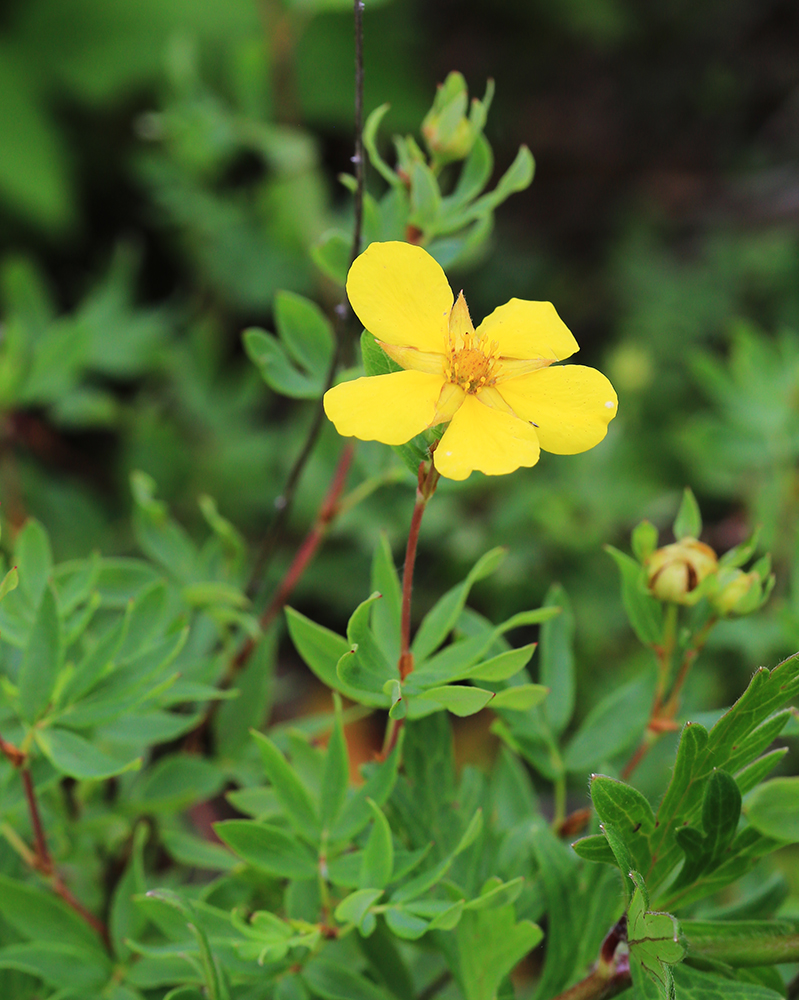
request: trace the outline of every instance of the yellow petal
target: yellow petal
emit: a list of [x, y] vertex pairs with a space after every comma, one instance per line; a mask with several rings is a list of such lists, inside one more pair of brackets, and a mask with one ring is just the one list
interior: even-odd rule
[[593, 368], [577, 365], [551, 367], [504, 382], [497, 389], [519, 417], [535, 424], [541, 449], [558, 454], [575, 454], [592, 448], [605, 437], [608, 423], [617, 413], [617, 396], [609, 380], [601, 373]]
[[403, 444], [431, 425], [443, 382], [443, 377], [415, 371], [401, 371], [342, 383], [329, 390], [324, 397], [325, 412], [341, 436], [354, 436], [362, 440], [376, 440], [389, 445]]
[[371, 243], [371, 245], [352, 263], [347, 280], [347, 293], [353, 309], [367, 330], [379, 340], [391, 344], [414, 347], [422, 351], [442, 353], [446, 351], [449, 315], [453, 302], [453, 296], [443, 269], [422, 247], [400, 242]]
[[381, 341], [377, 341], [386, 354], [403, 368], [443, 375], [446, 361], [445, 355], [438, 353], [421, 351], [416, 348], [391, 344]]
[[551, 303], [523, 300], [512, 298], [509, 302], [495, 309], [477, 328], [477, 335], [489, 342], [497, 342], [500, 356], [518, 359], [532, 359], [541, 358], [549, 361], [562, 360], [569, 357], [579, 349], [574, 337], [562, 321]]
[[539, 446], [536, 431], [527, 423], [502, 411], [485, 406], [475, 395], [466, 395], [461, 406], [454, 415], [435, 452], [435, 466], [444, 477], [459, 480], [467, 478], [475, 469], [489, 475], [500, 475], [512, 472], [521, 466], [529, 467], [535, 465], [539, 457]]

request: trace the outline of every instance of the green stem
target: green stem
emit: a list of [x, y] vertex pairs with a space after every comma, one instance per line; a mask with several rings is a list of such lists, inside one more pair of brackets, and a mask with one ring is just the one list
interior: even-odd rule
[[685, 920], [680, 922], [688, 950], [688, 959], [710, 959], [723, 962], [735, 968], [753, 967], [799, 961], [799, 931], [794, 923], [785, 921], [699, 921]]

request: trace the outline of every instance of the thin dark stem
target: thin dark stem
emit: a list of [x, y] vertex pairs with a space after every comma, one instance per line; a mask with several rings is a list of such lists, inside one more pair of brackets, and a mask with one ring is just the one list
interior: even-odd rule
[[38, 868], [45, 875], [53, 875], [53, 864], [47, 844], [32, 780], [28, 767], [24, 766], [20, 770], [25, 796], [27, 803], [34, 837], [35, 855]]
[[[324, 423], [323, 395], [333, 384], [343, 351], [345, 330], [352, 312], [345, 291], [344, 297], [335, 310], [335, 347], [328, 370], [324, 388], [317, 402], [305, 440], [289, 472], [284, 489], [275, 501], [276, 512], [256, 558], [248, 589], [251, 594], [258, 586], [274, 556], [293, 503], [301, 476], [313, 451]], [[355, 148], [352, 160], [355, 169], [356, 185], [354, 208], [353, 236], [350, 255], [350, 264], [359, 255], [361, 247], [365, 180], [365, 166], [363, 140], [363, 82], [364, 78], [362, 13], [364, 0], [354, 0], [355, 48], [355, 93], [354, 114]]]
[[424, 988], [418, 995], [417, 1000], [430, 1000], [448, 984], [452, 977], [452, 972], [447, 969], [443, 971]]
[[364, 7], [363, 0], [354, 0], [355, 67], [355, 149], [353, 160], [355, 168], [356, 186], [354, 212], [354, 225], [351, 262], [359, 255], [361, 247], [361, 239], [364, 195], [365, 175], [363, 136], [363, 93], [364, 71], [363, 44], [363, 26], [362, 19]]
[[[354, 443], [348, 442], [343, 449], [330, 486], [312, 527], [306, 536], [284, 576], [272, 599], [262, 613], [259, 620], [262, 632], [266, 632], [285, 605], [327, 532], [339, 509], [339, 503], [354, 452]], [[228, 684], [233, 674], [246, 664], [256, 645], [256, 640], [251, 636], [231, 662], [226, 680]]]
[[106, 946], [110, 949], [110, 940], [107, 926], [96, 917], [79, 902], [66, 885], [56, 868], [49, 850], [34, 787], [29, 768], [24, 765], [19, 768], [34, 837], [34, 865], [41, 874], [52, 879], [53, 890], [100, 936]]

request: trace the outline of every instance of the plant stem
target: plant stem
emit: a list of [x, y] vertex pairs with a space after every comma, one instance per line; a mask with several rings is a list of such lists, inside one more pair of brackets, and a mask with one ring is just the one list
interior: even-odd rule
[[[273, 596], [259, 618], [259, 622], [262, 632], [266, 632], [285, 605], [330, 527], [339, 510], [339, 502], [354, 453], [354, 443], [350, 441], [344, 446], [327, 494], [322, 503], [314, 523], [301, 545]], [[245, 665], [256, 646], [257, 640], [250, 636], [231, 662], [226, 679], [228, 683], [234, 674]]]
[[435, 490], [440, 475], [435, 468], [434, 461], [424, 461], [419, 465], [416, 499], [410, 526], [403, 574], [401, 614], [399, 671], [402, 682], [413, 669], [413, 656], [410, 650], [411, 602], [416, 553], [422, 518], [427, 505]]
[[658, 682], [647, 728], [640, 744], [621, 772], [622, 779], [627, 781], [651, 748], [665, 733], [679, 728], [675, 722], [680, 703], [680, 695], [693, 663], [703, 648], [711, 631], [718, 619], [712, 616], [694, 636], [691, 644], [685, 651], [667, 699], [666, 693], [677, 636], [678, 610], [676, 603], [667, 605], [663, 643], [655, 649], [658, 661]]
[[623, 916], [606, 936], [601, 946], [598, 960], [588, 976], [567, 990], [557, 995], [553, 1000], [608, 1000], [627, 989], [631, 984], [627, 943], [626, 916]]
[[37, 869], [47, 876], [53, 875], [53, 864], [48, 849], [34, 788], [28, 766], [23, 766], [20, 770], [25, 796], [27, 803], [34, 837], [35, 855], [35, 861]]
[[[322, 393], [316, 403], [312, 420], [302, 447], [290, 470], [283, 490], [274, 503], [276, 512], [256, 557], [247, 592], [252, 593], [258, 586], [274, 556], [293, 503], [301, 476], [314, 449], [324, 422], [323, 395], [333, 384], [342, 354], [345, 328], [352, 312], [345, 291], [344, 296], [335, 310], [335, 346]], [[350, 253], [350, 264], [361, 251], [365, 181], [365, 165], [363, 141], [363, 87], [364, 73], [363, 50], [363, 0], [354, 0], [355, 56], [355, 85], [354, 118], [355, 145], [352, 160], [355, 170], [356, 184], [352, 243]]]
[[11, 837], [6, 833], [8, 839], [30, 866], [51, 880], [53, 890], [100, 936], [107, 948], [111, 948], [108, 928], [79, 902], [64, 882], [54, 863], [48, 847], [34, 786], [29, 769], [27, 756], [0, 738], [0, 745], [4, 754], [19, 769], [29, 813], [34, 840], [34, 851], [30, 853], [15, 834]]

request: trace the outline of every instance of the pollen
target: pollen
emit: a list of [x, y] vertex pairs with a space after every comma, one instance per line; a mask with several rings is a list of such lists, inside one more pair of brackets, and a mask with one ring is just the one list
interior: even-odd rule
[[462, 387], [466, 392], [474, 394], [487, 387], [495, 384], [497, 379], [498, 353], [495, 343], [486, 344], [476, 335], [468, 310], [462, 291], [453, 307], [449, 320], [449, 343], [444, 369], [447, 380]]

